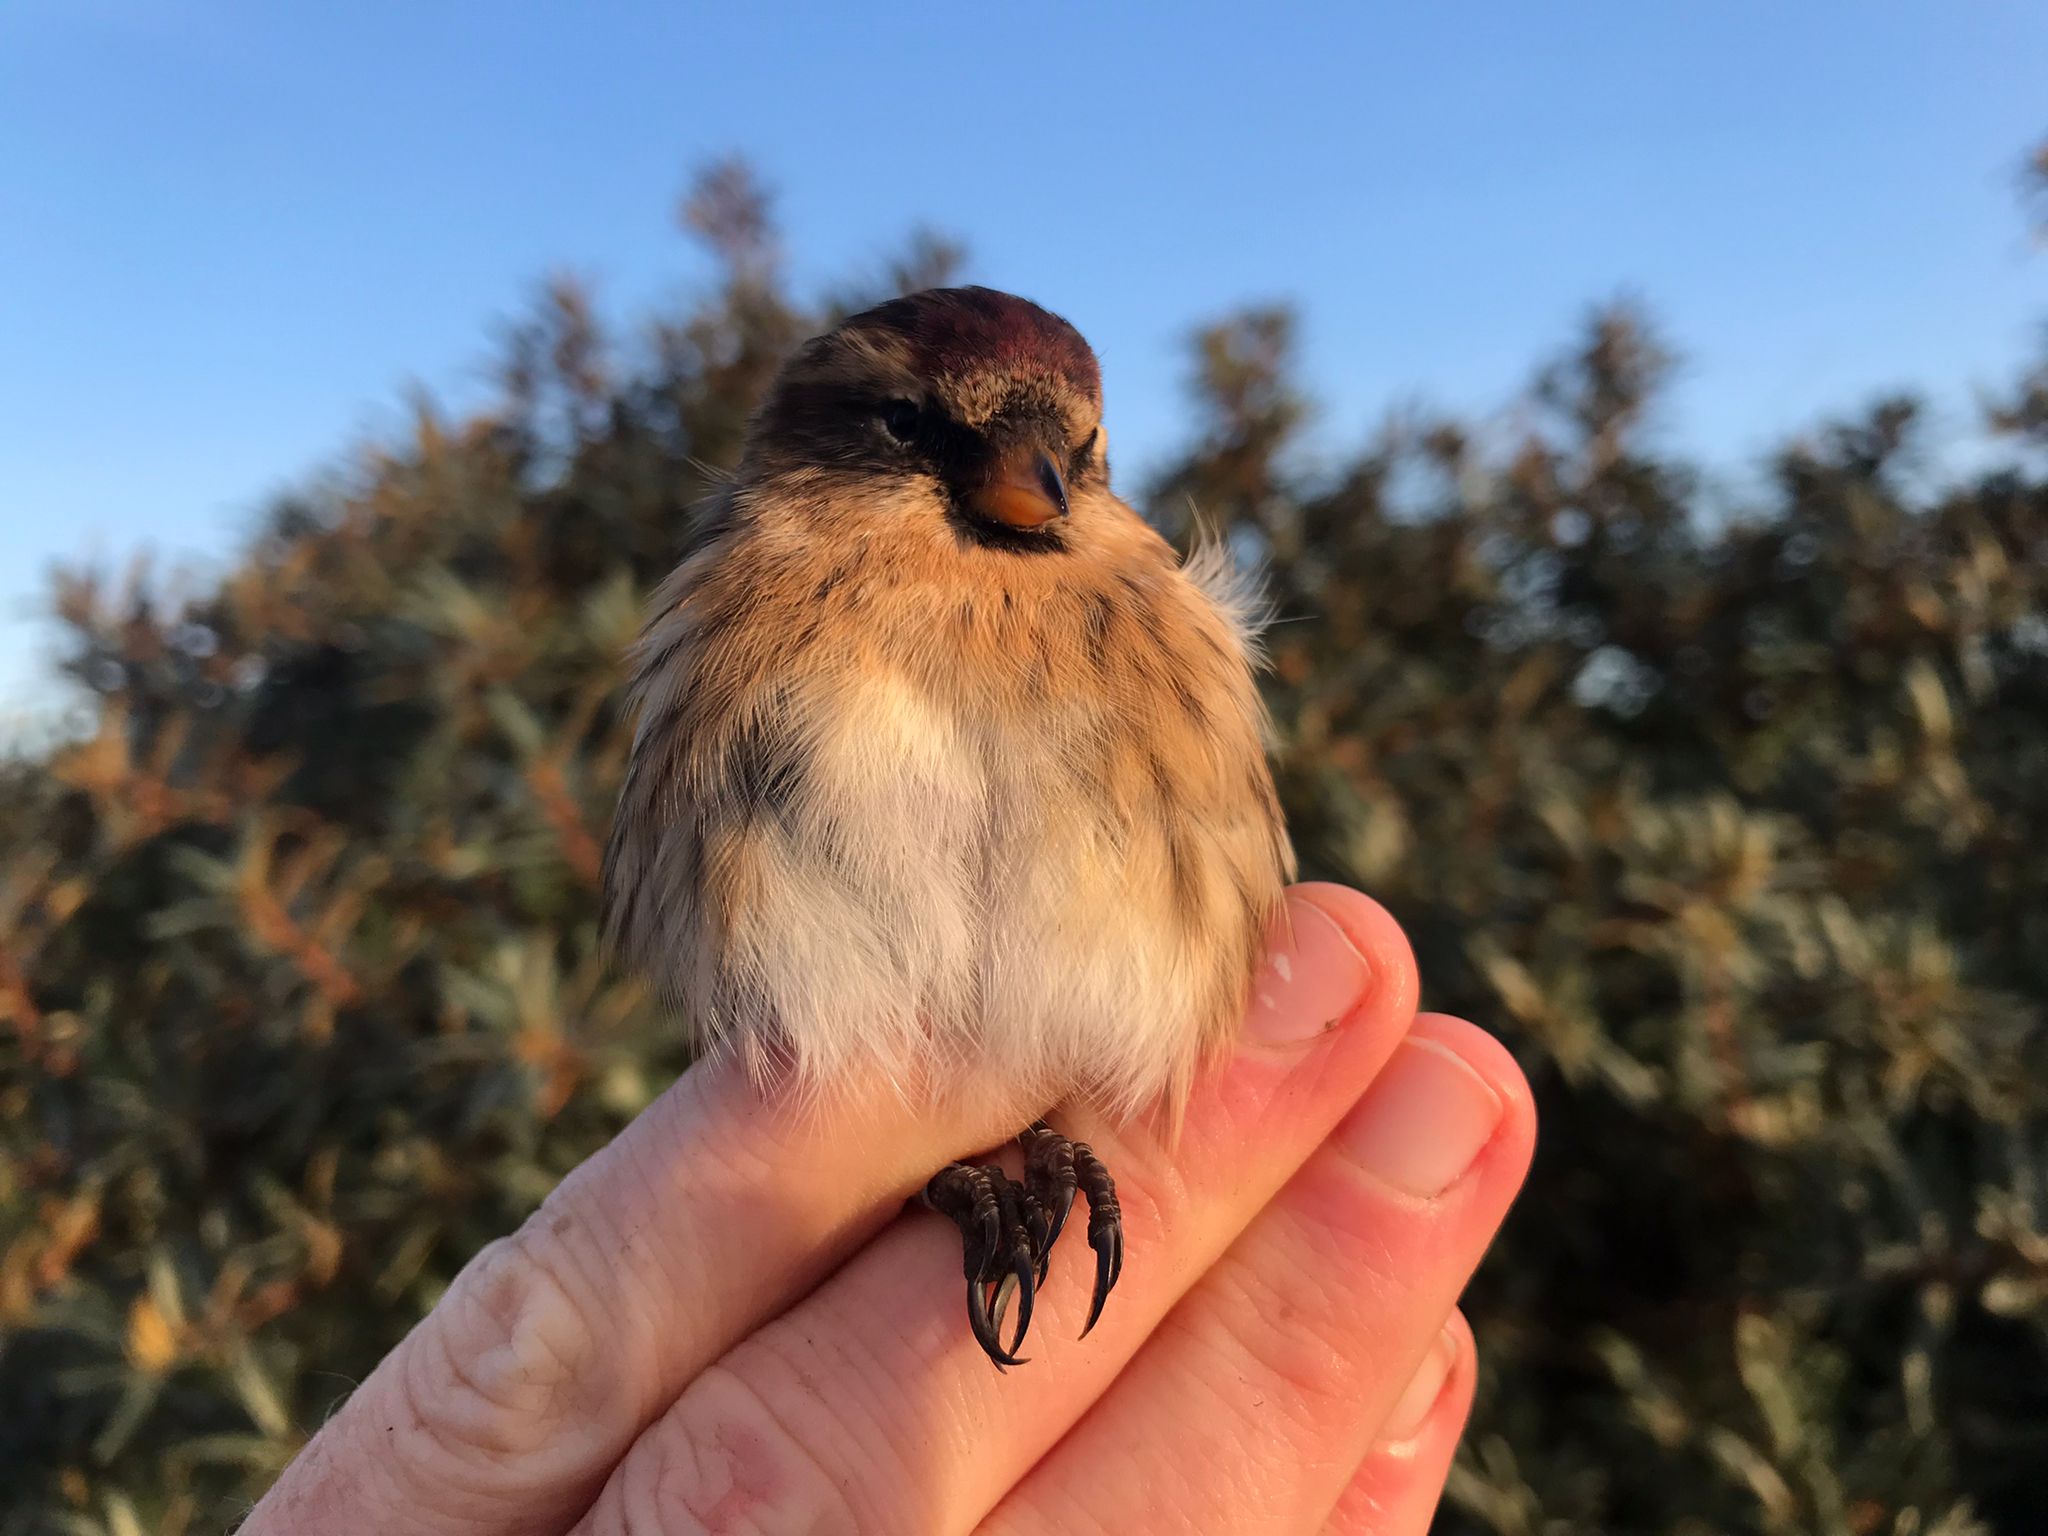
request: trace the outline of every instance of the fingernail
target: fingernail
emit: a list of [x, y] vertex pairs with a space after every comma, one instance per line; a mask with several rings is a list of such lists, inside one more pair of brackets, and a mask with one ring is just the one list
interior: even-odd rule
[[1399, 1444], [1412, 1438], [1420, 1431], [1439, 1398], [1459, 1351], [1459, 1340], [1447, 1325], [1432, 1343], [1428, 1354], [1418, 1368], [1390, 1413], [1381, 1434], [1382, 1443]]
[[1369, 965], [1337, 922], [1316, 904], [1299, 896], [1290, 896], [1275, 942], [1254, 976], [1246, 1029], [1252, 1037], [1270, 1044], [1292, 1043], [1314, 1038], [1339, 1024], [1363, 996], [1372, 975]]
[[1338, 1139], [1365, 1170], [1399, 1190], [1417, 1197], [1435, 1197], [1456, 1182], [1490, 1139], [1502, 1115], [1502, 1102], [1488, 1083], [1457, 1054], [1434, 1040], [1407, 1036], [1338, 1130]]

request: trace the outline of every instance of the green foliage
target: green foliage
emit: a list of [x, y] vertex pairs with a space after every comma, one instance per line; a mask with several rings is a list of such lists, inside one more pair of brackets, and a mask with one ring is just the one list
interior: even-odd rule
[[[2048, 1459], [2048, 493], [2038, 375], [1998, 407], [2013, 466], [1930, 489], [1911, 402], [1891, 402], [1790, 445], [1741, 515], [1716, 514], [1698, 473], [1645, 439], [1667, 359], [1638, 315], [1606, 310], [1502, 425], [1409, 420], [1327, 475], [1302, 472], [1289, 316], [1253, 311], [1198, 336], [1194, 446], [1155, 480], [1149, 505], [1166, 527], [1199, 515], [1269, 563], [1282, 620], [1272, 638], [1280, 775], [1307, 870], [1374, 890], [1415, 936], [1430, 1004], [1487, 1022], [1515, 1047], [1542, 1101], [1544, 1139], [1530, 1187], [1470, 1296], [1485, 1380], [1443, 1529], [1926, 1536], [2038, 1529]], [[218, 1528], [435, 1298], [457, 1267], [655, 1094], [683, 1060], [651, 1007], [603, 962], [593, 918], [597, 856], [624, 759], [618, 657], [698, 498], [735, 455], [747, 408], [785, 348], [859, 293], [804, 311], [785, 292], [767, 209], [740, 171], [705, 179], [686, 218], [725, 263], [720, 290], [630, 347], [606, 339], [583, 296], [557, 285], [510, 338], [497, 408], [461, 423], [421, 410], [412, 433], [274, 512], [238, 570], [182, 604], [88, 574], [58, 592], [97, 719], [89, 735], [0, 774], [0, 1532], [173, 1533]], [[876, 293], [943, 277], [956, 253], [926, 236]]]

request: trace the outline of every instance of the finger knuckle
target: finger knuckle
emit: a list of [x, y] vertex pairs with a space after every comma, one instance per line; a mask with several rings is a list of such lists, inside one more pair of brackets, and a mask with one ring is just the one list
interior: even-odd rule
[[1228, 1363], [1241, 1377], [1247, 1370], [1281, 1389], [1264, 1395], [1259, 1417], [1275, 1413], [1309, 1427], [1348, 1416], [1382, 1342], [1385, 1316], [1397, 1315], [1398, 1296], [1389, 1293], [1375, 1264], [1361, 1263], [1355, 1234], [1344, 1240], [1342, 1261], [1327, 1255], [1326, 1247], [1341, 1240], [1312, 1222], [1293, 1233], [1289, 1256], [1300, 1260], [1281, 1267], [1230, 1261], [1211, 1271], [1210, 1281], [1225, 1304], [1204, 1310], [1205, 1327], [1183, 1326], [1185, 1348], [1215, 1368]]
[[718, 1365], [699, 1377], [668, 1417], [642, 1440], [640, 1453], [630, 1458], [622, 1476], [619, 1507], [626, 1536], [686, 1530], [713, 1536], [821, 1536], [867, 1530], [845, 1498], [838, 1481], [779, 1417], [762, 1393], [741, 1375]]
[[536, 1239], [529, 1227], [485, 1247], [458, 1278], [441, 1304], [442, 1325], [431, 1334], [428, 1347], [413, 1351], [400, 1382], [418, 1424], [452, 1460], [496, 1463], [565, 1451], [564, 1435], [599, 1422], [608, 1390], [600, 1379], [603, 1353], [592, 1308], [583, 1303], [559, 1246]]
[[[1300, 1293], [1296, 1305], [1314, 1305], [1334, 1322], [1352, 1312], [1361, 1298], [1384, 1307], [1417, 1282], [1417, 1256], [1428, 1256], [1438, 1245], [1424, 1241], [1438, 1214], [1391, 1211], [1362, 1194], [1343, 1171], [1317, 1168], [1301, 1177], [1279, 1216], [1290, 1251], [1298, 1255]], [[1318, 1281], [1327, 1276], [1337, 1288], [1326, 1294]]]
[[1353, 1411], [1365, 1372], [1362, 1343], [1322, 1305], [1303, 1306], [1298, 1295], [1291, 1300], [1272, 1288], [1238, 1313], [1237, 1346], [1260, 1363], [1267, 1378], [1278, 1384], [1278, 1411], [1301, 1424], [1311, 1426], [1346, 1418]]

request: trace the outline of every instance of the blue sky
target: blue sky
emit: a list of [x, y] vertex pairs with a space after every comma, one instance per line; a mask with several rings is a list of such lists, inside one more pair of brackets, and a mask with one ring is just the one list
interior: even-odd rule
[[797, 281], [817, 285], [879, 262], [919, 220], [966, 240], [974, 278], [1023, 291], [1070, 315], [1103, 354], [1120, 472], [1130, 478], [1180, 438], [1186, 328], [1241, 301], [1283, 297], [1300, 305], [1326, 440], [1341, 444], [1406, 400], [1474, 410], [1499, 405], [1595, 299], [1626, 291], [1646, 298], [1687, 361], [1663, 430], [1739, 471], [1788, 426], [1906, 383], [1927, 388], [1961, 431], [1975, 389], [2009, 381], [2048, 312], [2048, 254], [2030, 246], [2014, 195], [2018, 159], [2048, 128], [2048, 8], [2038, 4], [1540, 4], [975, 6], [373, 3], [323, 6], [205, 0], [10, 0], [0, 8], [0, 716], [49, 703], [39, 605], [50, 561], [152, 548], [170, 564], [229, 555], [268, 495], [396, 420], [407, 389], [473, 399], [493, 331], [551, 270], [584, 274], [613, 316], [630, 317], [690, 291], [706, 271], [672, 221], [687, 170], [716, 153], [743, 151], [777, 190]]

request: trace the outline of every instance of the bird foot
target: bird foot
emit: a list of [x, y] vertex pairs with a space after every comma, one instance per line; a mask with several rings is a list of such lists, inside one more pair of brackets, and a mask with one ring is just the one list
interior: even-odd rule
[[[1021, 1182], [992, 1164], [953, 1163], [934, 1175], [923, 1192], [924, 1203], [952, 1220], [963, 1236], [968, 1319], [976, 1340], [999, 1370], [1027, 1362], [1017, 1354], [1030, 1325], [1036, 1293], [1048, 1274], [1051, 1249], [1063, 1229], [1077, 1192], [1086, 1198], [1089, 1210], [1088, 1238], [1096, 1257], [1094, 1292], [1083, 1338], [1093, 1328], [1121, 1272], [1123, 1252], [1121, 1214], [1112, 1177], [1088, 1145], [1071, 1141], [1040, 1120], [1019, 1135], [1026, 1166]], [[1014, 1331], [1007, 1346], [1001, 1341], [1010, 1306], [1017, 1308]]]

